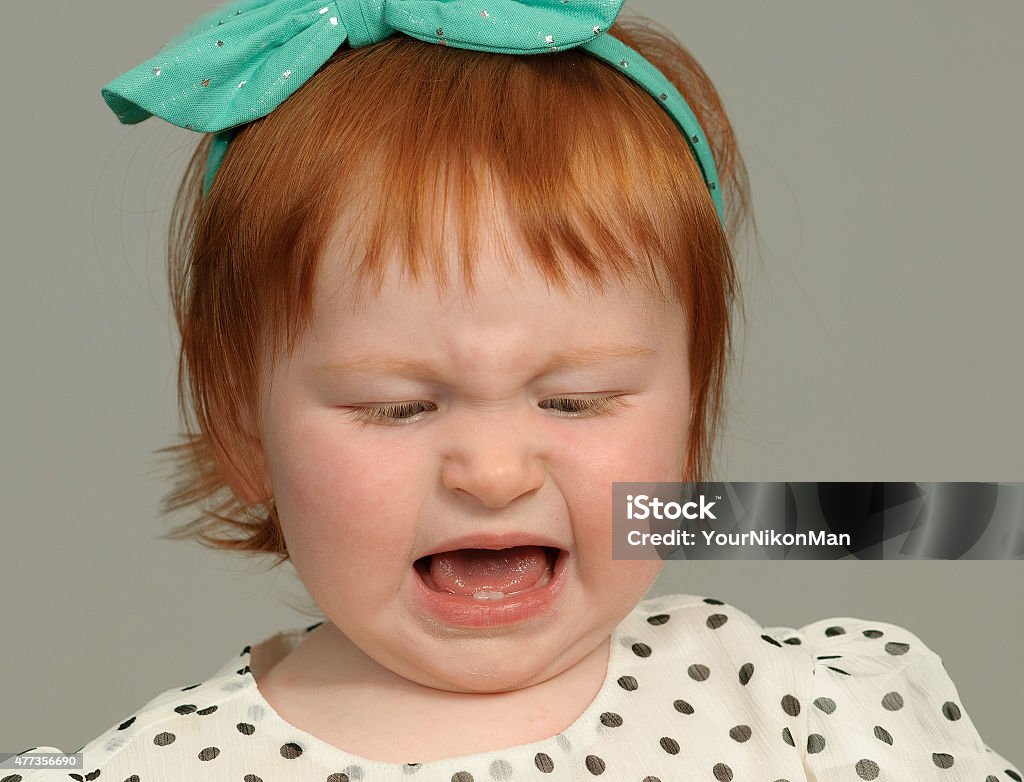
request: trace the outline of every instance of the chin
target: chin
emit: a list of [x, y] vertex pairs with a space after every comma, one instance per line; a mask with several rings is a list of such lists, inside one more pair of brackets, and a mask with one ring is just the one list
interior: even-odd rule
[[417, 667], [431, 678], [439, 681], [436, 685], [425, 682], [436, 688], [456, 692], [496, 693], [520, 689], [540, 683], [559, 673], [561, 668], [551, 668], [559, 651], [546, 654], [535, 647], [536, 655], [524, 655], [521, 650], [522, 641], [513, 641], [511, 646], [500, 645], [483, 653], [464, 651], [446, 656], [446, 665], [439, 667], [426, 660]]
[[474, 668], [467, 666], [466, 670], [450, 671], [445, 678], [445, 684], [450, 685], [443, 688], [455, 692], [481, 693], [479, 694], [498, 693], [519, 690], [539, 683], [550, 677], [538, 675], [532, 671], [518, 670], [510, 670], [496, 671], [485, 667]]

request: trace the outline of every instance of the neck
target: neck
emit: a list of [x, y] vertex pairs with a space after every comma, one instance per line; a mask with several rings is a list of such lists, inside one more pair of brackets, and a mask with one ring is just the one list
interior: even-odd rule
[[[525, 688], [496, 693], [460, 692], [429, 687], [400, 676], [367, 655], [329, 621], [306, 636], [296, 649], [275, 662], [264, 648], [254, 647], [251, 668], [262, 696], [284, 720], [345, 751], [382, 762], [422, 762], [500, 749], [550, 738], [574, 723], [598, 693], [606, 677], [611, 639], [606, 639], [574, 665], [549, 679]], [[353, 713], [361, 715], [358, 721], [349, 719]]]

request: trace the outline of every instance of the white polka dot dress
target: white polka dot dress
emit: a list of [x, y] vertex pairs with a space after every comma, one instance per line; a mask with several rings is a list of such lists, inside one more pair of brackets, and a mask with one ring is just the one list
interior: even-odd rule
[[[384, 763], [352, 755], [289, 724], [263, 699], [249, 670], [250, 646], [204, 682], [166, 691], [83, 747], [85, 769], [75, 771], [0, 772], [0, 782], [78, 781], [129, 782], [489, 782], [500, 779], [521, 782], [736, 782], [1022, 782], [1021, 770], [983, 743], [940, 659], [910, 631], [892, 624], [844, 617], [825, 619], [797, 629], [763, 627], [740, 610], [712, 598], [678, 594], [646, 599], [615, 629], [606, 679], [596, 698], [572, 725], [556, 736], [524, 745], [433, 762]], [[276, 635], [286, 650], [294, 647], [315, 626]]]

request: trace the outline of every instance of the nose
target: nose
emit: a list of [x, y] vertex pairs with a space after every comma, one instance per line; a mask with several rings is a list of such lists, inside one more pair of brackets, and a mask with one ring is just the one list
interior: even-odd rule
[[530, 437], [517, 430], [516, 424], [497, 415], [490, 420], [470, 422], [455, 435], [456, 439], [443, 462], [442, 479], [446, 489], [454, 493], [471, 495], [488, 508], [498, 509], [540, 488], [545, 481], [545, 472], [537, 449]]

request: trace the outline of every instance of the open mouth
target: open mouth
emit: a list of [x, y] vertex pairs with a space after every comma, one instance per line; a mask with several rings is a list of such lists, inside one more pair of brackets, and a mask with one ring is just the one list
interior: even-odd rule
[[[425, 585], [434, 592], [462, 597], [468, 600], [483, 602], [497, 601], [543, 589], [549, 585], [554, 577], [562, 555], [568, 553], [560, 549], [548, 546], [519, 546], [502, 549], [462, 549], [425, 556], [415, 560], [414, 567]], [[486, 570], [491, 579], [479, 576], [460, 578], [457, 573], [454, 577], [447, 571], [440, 586], [434, 576], [441, 564], [453, 561], [472, 562], [474, 571]], [[542, 567], [532, 567], [528, 573], [518, 573], [514, 564], [527, 550], [535, 552], [538, 548], [543, 550]], [[435, 563], [434, 557], [441, 557], [443, 562]]]

